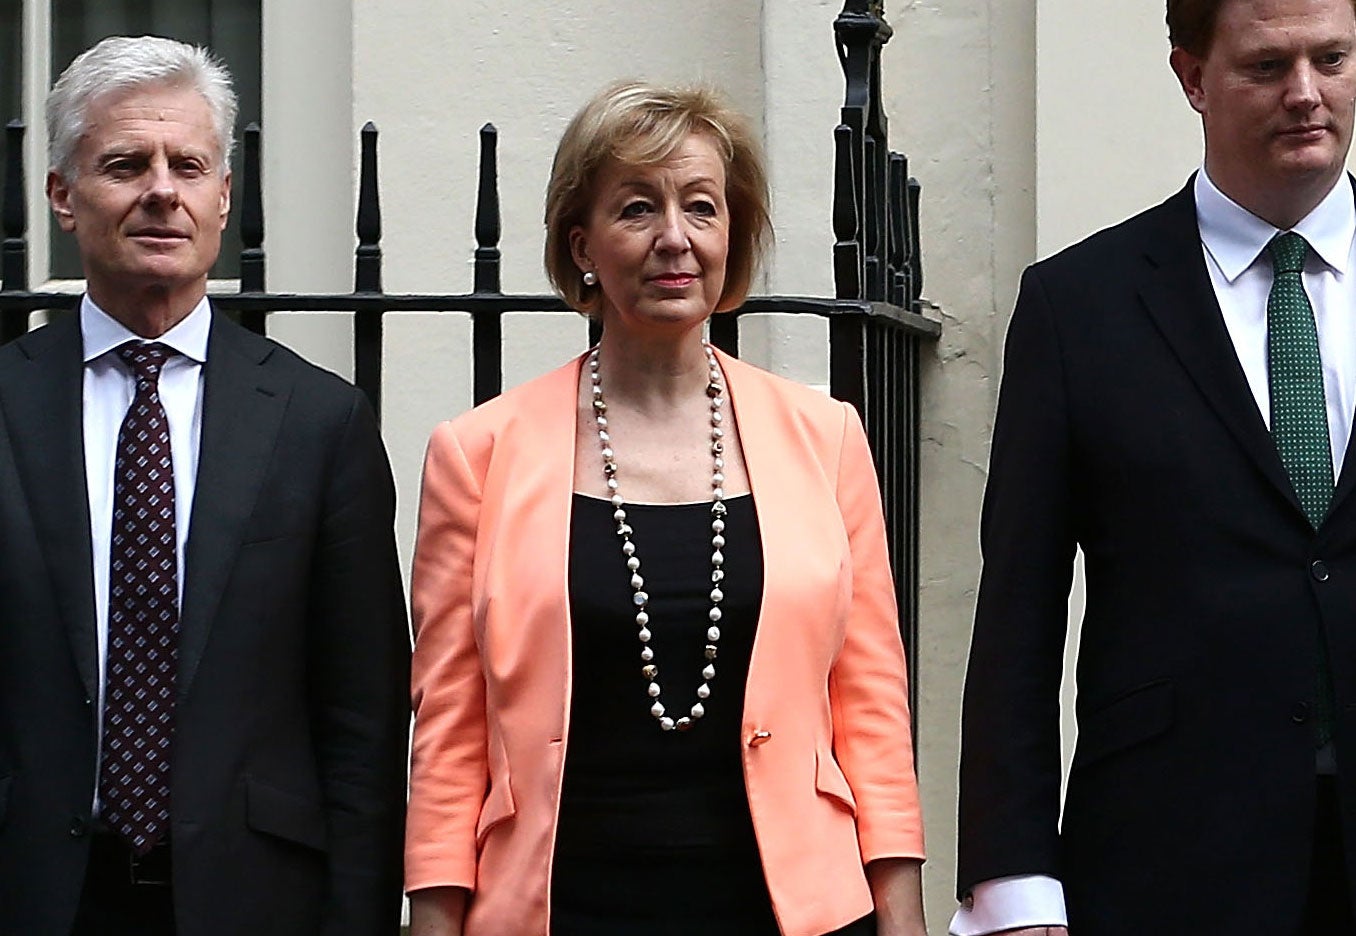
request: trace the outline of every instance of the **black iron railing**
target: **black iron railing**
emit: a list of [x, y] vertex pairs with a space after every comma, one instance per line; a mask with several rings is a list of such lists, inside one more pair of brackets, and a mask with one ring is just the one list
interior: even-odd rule
[[830, 372], [857, 375], [860, 386], [831, 386], [832, 394], [854, 402], [862, 414], [879, 473], [903, 631], [910, 661], [911, 702], [916, 710], [919, 558], [920, 421], [920, 336], [938, 336], [941, 328], [932, 322], [921, 332], [923, 275], [919, 233], [920, 184], [908, 174], [907, 157], [890, 150], [882, 96], [881, 53], [894, 32], [885, 20], [882, 0], [847, 0], [833, 27], [847, 90], [838, 128], [834, 128], [835, 168], [833, 211], [835, 289], [839, 301], [862, 300], [911, 315], [906, 324], [873, 323], [854, 312], [830, 318]]
[[[730, 354], [738, 354], [739, 317], [752, 312], [820, 315], [829, 322], [829, 381], [831, 395], [850, 402], [861, 412], [879, 471], [905, 641], [912, 652], [918, 635], [919, 344], [940, 334], [939, 323], [923, 315], [921, 254], [918, 245], [918, 183], [908, 177], [905, 157], [889, 151], [880, 88], [880, 52], [892, 34], [878, 0], [847, 0], [834, 25], [847, 88], [840, 126], [836, 127], [833, 211], [835, 297], [752, 296], [739, 310], [711, 319], [711, 341]], [[453, 295], [389, 294], [383, 291], [377, 128], [369, 122], [362, 130], [353, 293], [341, 294], [292, 294], [267, 292], [259, 126], [246, 128], [240, 185], [242, 250], [239, 292], [213, 296], [213, 304], [261, 334], [269, 315], [280, 311], [353, 312], [355, 381], [381, 413], [383, 318], [387, 312], [427, 311], [469, 314], [473, 333], [473, 400], [480, 404], [501, 391], [503, 368], [502, 316], [509, 312], [568, 311], [557, 295], [502, 293], [496, 128], [488, 124], [481, 128], [473, 292]], [[7, 161], [0, 217], [4, 238], [0, 262], [0, 344], [26, 332], [33, 312], [75, 309], [78, 295], [30, 290], [23, 154], [24, 125], [16, 121], [7, 126]], [[916, 703], [916, 653], [910, 653], [912, 683]], [[598, 338], [597, 323], [590, 326], [590, 342]]]

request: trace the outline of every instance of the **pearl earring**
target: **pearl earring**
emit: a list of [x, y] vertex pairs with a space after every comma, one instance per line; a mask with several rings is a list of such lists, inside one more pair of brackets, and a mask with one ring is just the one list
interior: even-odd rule
[[582, 280], [584, 285], [590, 287], [595, 286], [598, 281], [597, 274], [591, 270], [583, 273]]

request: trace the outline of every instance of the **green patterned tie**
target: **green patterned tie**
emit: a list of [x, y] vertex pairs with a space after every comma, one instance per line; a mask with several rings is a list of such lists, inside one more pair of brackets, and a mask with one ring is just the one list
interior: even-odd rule
[[[1275, 272], [1267, 306], [1268, 354], [1271, 403], [1271, 430], [1277, 449], [1307, 519], [1317, 530], [1327, 513], [1333, 494], [1334, 482], [1320, 351], [1312, 307], [1305, 291], [1301, 275], [1309, 246], [1301, 235], [1290, 231], [1277, 236], [1268, 244]], [[1324, 639], [1321, 633], [1318, 640], [1316, 719], [1319, 746], [1327, 743], [1332, 734], [1334, 698]]]

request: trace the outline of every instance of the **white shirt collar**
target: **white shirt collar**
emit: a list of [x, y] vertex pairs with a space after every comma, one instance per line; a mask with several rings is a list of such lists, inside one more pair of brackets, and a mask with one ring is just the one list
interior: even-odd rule
[[[80, 310], [80, 323], [83, 347], [83, 361], [88, 363], [131, 340], [145, 340], [103, 311], [86, 293], [82, 299]], [[156, 340], [172, 348], [180, 354], [200, 364], [206, 363], [211, 320], [210, 304], [205, 295], [187, 316]]]
[[[1279, 229], [1248, 211], [1220, 191], [1203, 168], [1197, 173], [1194, 189], [1200, 235], [1204, 245], [1230, 284], [1253, 264]], [[1356, 235], [1356, 198], [1350, 178], [1344, 173], [1323, 200], [1291, 229], [1303, 235], [1313, 250], [1324, 263], [1339, 274], [1345, 274], [1350, 261], [1351, 247]]]

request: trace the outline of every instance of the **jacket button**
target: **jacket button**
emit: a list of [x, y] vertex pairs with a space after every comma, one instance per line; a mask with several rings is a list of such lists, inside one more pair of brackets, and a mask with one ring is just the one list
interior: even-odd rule
[[757, 747], [762, 745], [771, 739], [772, 735], [770, 731], [764, 730], [757, 730], [751, 737], [748, 743], [750, 747]]
[[1297, 724], [1303, 724], [1308, 721], [1310, 713], [1310, 707], [1308, 703], [1304, 702], [1297, 702], [1292, 706], [1291, 713], [1291, 720]]
[[68, 831], [70, 836], [74, 838], [83, 837], [87, 831], [87, 823], [81, 816], [73, 816], [70, 822]]
[[1311, 565], [1311, 573], [1314, 579], [1320, 582], [1324, 582], [1328, 581], [1330, 577], [1330, 573], [1325, 563], [1321, 560], [1315, 560]]

